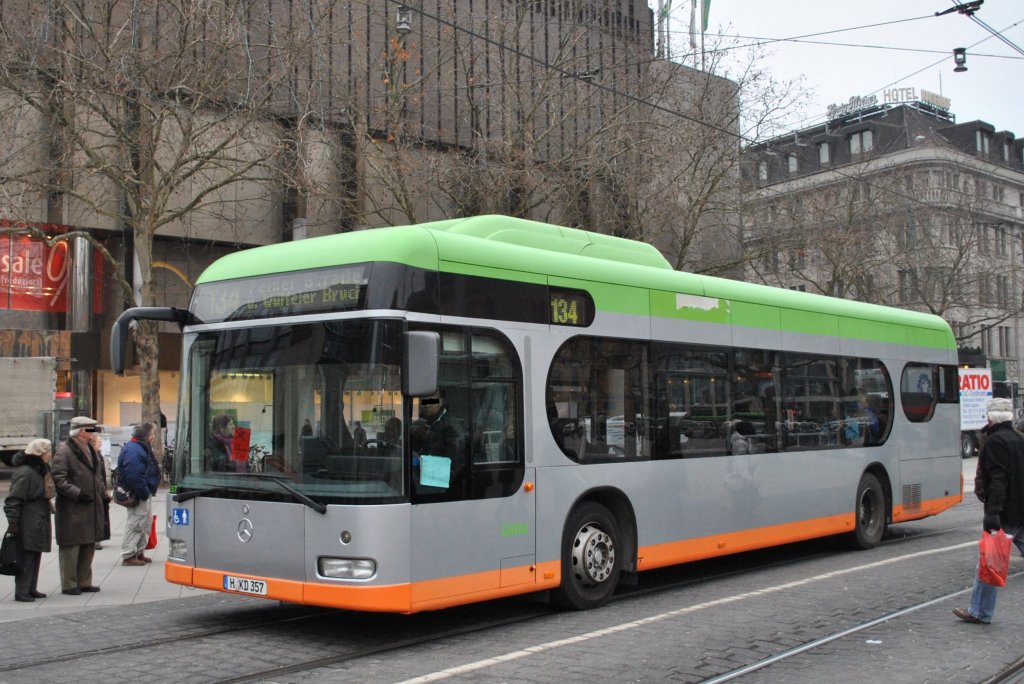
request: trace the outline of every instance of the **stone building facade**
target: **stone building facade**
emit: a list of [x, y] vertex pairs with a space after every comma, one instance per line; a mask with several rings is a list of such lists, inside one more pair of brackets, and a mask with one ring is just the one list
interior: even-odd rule
[[965, 356], [981, 351], [996, 379], [1021, 383], [1024, 349], [1024, 141], [984, 121], [958, 122], [940, 97], [932, 96], [914, 102], [880, 105], [872, 101], [840, 111], [825, 124], [789, 133], [744, 151], [744, 240], [753, 257], [746, 278], [785, 287], [931, 312], [944, 317], [952, 326]]

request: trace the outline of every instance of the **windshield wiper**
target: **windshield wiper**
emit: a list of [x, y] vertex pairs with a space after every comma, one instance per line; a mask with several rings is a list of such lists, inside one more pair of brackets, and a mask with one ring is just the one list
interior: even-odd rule
[[325, 505], [311, 498], [287, 484], [282, 477], [263, 473], [247, 473], [245, 474], [263, 480], [274, 482], [293, 495], [298, 500], [317, 512], [324, 515], [328, 509]]
[[[295, 499], [321, 514], [325, 514], [328, 509], [325, 505], [311, 498], [287, 484], [281, 477], [262, 473], [222, 473], [234, 477], [254, 477], [261, 480], [265, 480], [274, 482], [290, 493]], [[206, 495], [223, 492], [248, 493], [260, 490], [233, 486], [221, 485], [173, 495], [173, 501], [180, 502]]]
[[190, 499], [215, 493], [231, 491], [242, 493], [252, 491], [240, 488], [235, 488], [227, 486], [217, 486], [204, 489], [195, 490], [173, 495], [172, 499], [176, 502], [182, 502]]

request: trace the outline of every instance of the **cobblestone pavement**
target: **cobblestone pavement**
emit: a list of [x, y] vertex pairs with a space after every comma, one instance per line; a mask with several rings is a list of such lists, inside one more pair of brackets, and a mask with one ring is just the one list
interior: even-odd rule
[[[642, 587], [665, 581], [694, 581], [656, 592], [625, 597], [595, 611], [546, 613], [529, 600], [503, 601], [414, 616], [363, 614], [304, 607], [217, 593], [197, 593], [166, 599], [80, 606], [70, 612], [53, 609], [9, 617], [10, 599], [0, 603], [0, 682], [53, 682], [150, 677], [158, 681], [215, 682], [348, 653], [355, 658], [293, 672], [281, 671], [254, 679], [267, 682], [354, 681], [561, 682], [599, 679], [620, 682], [699, 682], [931, 600], [932, 604], [852, 633], [738, 678], [739, 682], [820, 682], [860, 684], [865, 681], [908, 682], [982, 682], [1024, 656], [1024, 562], [1015, 557], [1011, 571], [1020, 573], [1001, 591], [994, 625], [965, 625], [949, 611], [966, 603], [973, 572], [982, 510], [971, 494], [962, 505], [935, 518], [893, 527], [893, 541], [866, 552], [845, 552], [824, 541], [643, 575]], [[474, 630], [483, 621], [534, 613], [534, 617], [515, 623]], [[414, 641], [461, 628], [467, 632], [419, 644]], [[710, 572], [726, 573], [709, 582], [699, 578]], [[122, 591], [106, 583], [100, 595]], [[144, 581], [130, 575], [136, 591]]]

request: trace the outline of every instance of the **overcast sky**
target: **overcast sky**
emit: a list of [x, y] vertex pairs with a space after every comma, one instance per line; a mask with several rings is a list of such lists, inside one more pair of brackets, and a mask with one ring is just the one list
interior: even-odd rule
[[[980, 120], [1024, 138], [1024, 57], [970, 18], [955, 12], [935, 18], [934, 13], [954, 6], [950, 0], [711, 0], [708, 33], [722, 32], [747, 38], [778, 39], [832, 32], [802, 39], [816, 42], [773, 42], [767, 45], [766, 66], [776, 78], [787, 80], [804, 75], [806, 87], [815, 91], [810, 107], [794, 120], [794, 128], [821, 124], [828, 105], [846, 103], [851, 97], [875, 94], [882, 103], [882, 89], [894, 87], [913, 88], [919, 97], [921, 88], [950, 98], [950, 108], [958, 123]], [[985, 0], [975, 17], [1024, 50], [1024, 0]], [[671, 1], [671, 48], [674, 55], [689, 51], [690, 0]], [[967, 47], [967, 72], [955, 73], [952, 52], [955, 47]], [[649, 5], [657, 11], [658, 0], [649, 0]]]

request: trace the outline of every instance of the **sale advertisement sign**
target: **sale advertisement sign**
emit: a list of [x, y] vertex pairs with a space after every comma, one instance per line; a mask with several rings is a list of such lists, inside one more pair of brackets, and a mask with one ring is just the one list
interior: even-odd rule
[[[71, 261], [67, 242], [63, 241], [48, 246], [44, 240], [28, 235], [0, 234], [0, 308], [24, 311], [40, 311], [65, 314], [68, 310], [68, 289], [70, 281]], [[93, 312], [100, 312], [103, 261], [101, 255], [94, 253], [92, 273], [94, 278]]]

